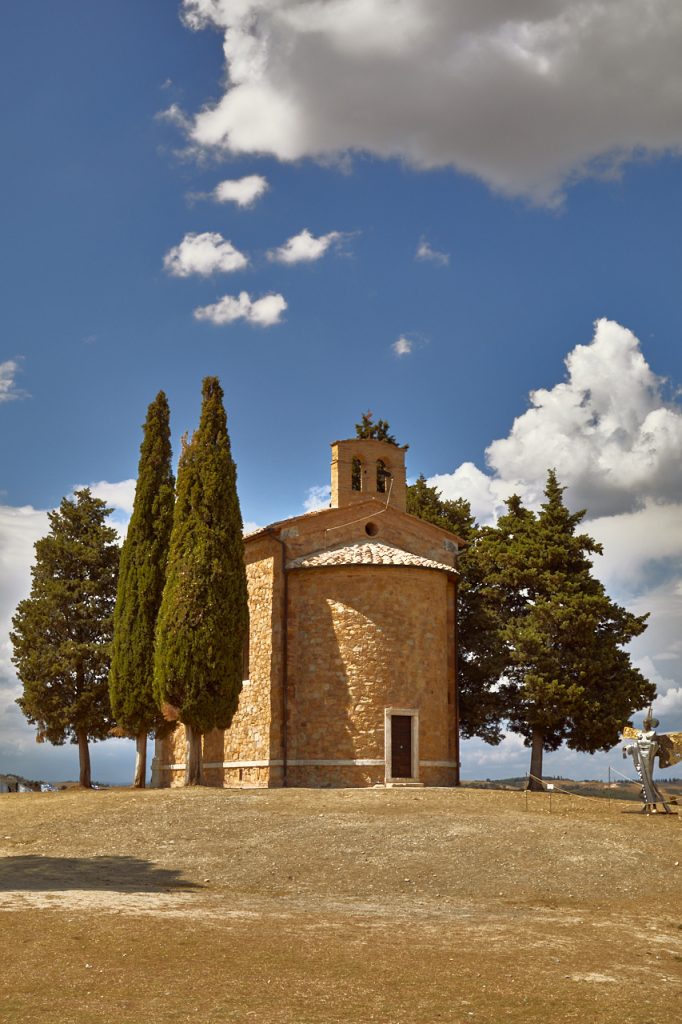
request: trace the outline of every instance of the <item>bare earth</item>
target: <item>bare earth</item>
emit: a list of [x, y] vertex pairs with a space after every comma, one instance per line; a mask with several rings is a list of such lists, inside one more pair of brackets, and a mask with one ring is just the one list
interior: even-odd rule
[[641, 816], [636, 805], [554, 794], [550, 815], [548, 794], [519, 793], [460, 790], [227, 791], [198, 789], [137, 792], [120, 790], [0, 796], [0, 906], [3, 968], [0, 972], [0, 1020], [14, 1024], [93, 1024], [97, 1021], [143, 1024], [258, 1022], [293, 1024], [312, 1022], [467, 1022], [597, 1022], [601, 1024], [665, 1024], [678, 1018], [682, 997], [682, 817]]

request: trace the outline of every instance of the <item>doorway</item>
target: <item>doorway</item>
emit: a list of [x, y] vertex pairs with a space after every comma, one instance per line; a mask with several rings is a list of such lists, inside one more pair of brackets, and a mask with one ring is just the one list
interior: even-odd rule
[[389, 784], [395, 781], [403, 781], [408, 780], [413, 783], [418, 781], [419, 773], [419, 709], [402, 707], [385, 707], [384, 713], [385, 782]]
[[391, 777], [395, 779], [412, 778], [412, 715], [393, 714], [390, 719], [391, 725]]

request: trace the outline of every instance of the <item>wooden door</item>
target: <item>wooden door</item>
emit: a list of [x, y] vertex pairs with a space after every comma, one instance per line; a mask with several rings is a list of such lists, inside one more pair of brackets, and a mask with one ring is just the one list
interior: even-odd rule
[[391, 715], [391, 778], [412, 778], [412, 716], [406, 715]]

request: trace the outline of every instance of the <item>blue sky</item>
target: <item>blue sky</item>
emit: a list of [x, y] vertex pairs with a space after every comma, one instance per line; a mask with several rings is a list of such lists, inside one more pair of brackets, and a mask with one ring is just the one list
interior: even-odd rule
[[[447, 496], [468, 496], [481, 520], [489, 521], [514, 489], [535, 503], [549, 463], [555, 465], [572, 507], [588, 507], [591, 528], [607, 548], [598, 570], [616, 598], [653, 619], [632, 653], [660, 688], [663, 725], [682, 728], [681, 604], [682, 554], [680, 231], [682, 115], [677, 102], [682, 18], [673, 2], [599, 4], [557, 0], [539, 13], [531, 0], [444, 3], [439, 0], [120, 0], [115, 4], [42, 0], [3, 11], [0, 63], [4, 149], [0, 181], [3, 226], [0, 391], [3, 445], [0, 466], [0, 769], [47, 777], [75, 773], [76, 751], [36, 747], [18, 711], [7, 633], [12, 608], [27, 591], [32, 542], [46, 531], [45, 513], [77, 484], [96, 484], [126, 522], [146, 406], [161, 387], [169, 394], [175, 442], [198, 421], [201, 378], [216, 373], [224, 386], [244, 519], [258, 525], [298, 513], [328, 481], [329, 441], [348, 435], [365, 408], [388, 420], [401, 443], [409, 443], [408, 472], [434, 478]], [[465, 775], [507, 775], [525, 769], [526, 755], [510, 741], [494, 752], [477, 743], [465, 748]], [[95, 775], [125, 780], [131, 755], [124, 743], [112, 741], [93, 750]], [[546, 768], [597, 775], [610, 760], [558, 753]], [[215, 198], [222, 181], [244, 199], [253, 176], [265, 180], [264, 190], [249, 206]], [[215, 325], [216, 309], [241, 318]]]

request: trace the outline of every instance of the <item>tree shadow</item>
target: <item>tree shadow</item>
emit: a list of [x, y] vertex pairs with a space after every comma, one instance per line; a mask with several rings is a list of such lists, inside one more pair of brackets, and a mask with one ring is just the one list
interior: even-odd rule
[[89, 858], [49, 857], [27, 855], [0, 858], [0, 891], [24, 891], [71, 890], [112, 891], [126, 893], [184, 891], [190, 891], [202, 888], [199, 884], [183, 878], [180, 872], [173, 869], [161, 868], [148, 861], [133, 857], [119, 856], [98, 856]]

